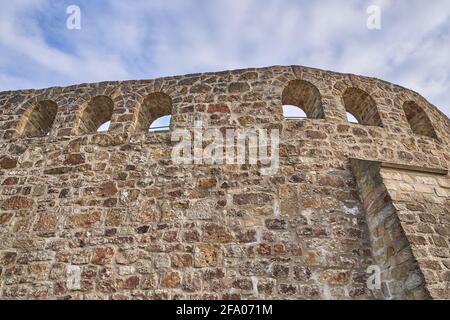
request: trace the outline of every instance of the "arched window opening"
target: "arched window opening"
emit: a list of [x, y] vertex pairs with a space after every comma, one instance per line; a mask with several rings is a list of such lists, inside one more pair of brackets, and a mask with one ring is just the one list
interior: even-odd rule
[[348, 122], [356, 124], [359, 124], [359, 121], [358, 120], [352, 113], [348, 112], [346, 113]]
[[357, 88], [350, 88], [345, 91], [343, 97], [343, 101], [347, 112], [352, 114], [355, 118], [359, 124], [373, 126], [378, 126], [383, 127], [382, 122], [375, 102], [371, 96], [367, 93]]
[[172, 101], [170, 97], [166, 94], [161, 92], [156, 92], [148, 95], [144, 100], [140, 108], [136, 128], [137, 131], [150, 132], [162, 131], [169, 130], [171, 123], [172, 105]]
[[79, 128], [79, 132], [84, 134], [88, 134], [98, 132], [105, 132], [109, 129], [109, 125], [113, 114], [114, 104], [111, 98], [104, 96], [97, 96], [92, 98], [82, 112], [80, 120]]
[[308, 82], [303, 80], [294, 80], [289, 82], [289, 83], [282, 93], [282, 102], [283, 106], [294, 106], [300, 108], [305, 114], [307, 118], [319, 119], [324, 118], [324, 113], [322, 103], [321, 95], [319, 91], [315, 86]]
[[149, 132], [155, 132], [166, 131], [170, 129], [170, 125], [172, 116], [171, 115], [167, 115], [156, 119], [150, 126], [149, 128]]
[[293, 119], [291, 120], [303, 119], [307, 118], [307, 116], [305, 112], [303, 110], [296, 106], [290, 105], [284, 105], [283, 108], [283, 114], [285, 119]]
[[413, 132], [418, 135], [427, 136], [432, 138], [437, 139], [437, 136], [432, 126], [429, 118], [423, 109], [418, 106], [418, 104], [412, 101], [407, 101], [409, 102], [404, 103], [403, 108], [410, 126]]
[[98, 128], [97, 132], [101, 133], [108, 132], [109, 128], [111, 124], [111, 121], [109, 121], [103, 124]]
[[24, 115], [22, 116], [22, 120], [20, 121], [17, 129], [19, 133], [24, 136], [33, 137], [45, 136], [49, 134], [57, 114], [57, 104], [49, 99], [44, 101], [40, 101], [26, 111]]

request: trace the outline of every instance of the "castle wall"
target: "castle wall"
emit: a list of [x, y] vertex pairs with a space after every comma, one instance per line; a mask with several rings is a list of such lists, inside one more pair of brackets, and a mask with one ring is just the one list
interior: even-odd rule
[[[449, 166], [449, 120], [417, 93], [379, 80], [294, 66], [243, 70], [165, 78], [153, 80], [86, 84], [70, 87], [0, 93], [0, 299], [40, 298], [75, 299], [221, 299], [358, 299], [393, 298], [367, 288], [367, 267], [378, 263], [362, 195], [349, 158], [446, 170]], [[155, 105], [145, 100], [154, 92], [170, 96], [172, 118], [171, 129], [193, 127], [195, 119], [208, 128], [256, 128], [280, 131], [280, 168], [274, 175], [262, 175], [258, 165], [179, 165], [173, 163], [171, 132], [144, 132], [142, 123], [151, 119], [156, 105], [166, 107], [167, 102], [160, 94]], [[449, 297], [445, 287], [448, 282], [448, 191], [440, 185], [439, 203], [427, 203], [417, 211], [412, 210], [415, 220], [405, 223], [403, 217], [410, 216], [392, 192], [395, 213], [406, 235], [405, 245], [410, 247], [426, 282], [424, 290], [437, 298]], [[317, 88], [321, 103], [314, 97], [299, 102], [310, 103], [315, 118], [292, 120], [284, 119], [282, 112], [283, 90], [294, 80], [304, 80]], [[372, 98], [378, 115], [381, 125], [354, 124], [347, 122], [344, 95], [353, 86], [362, 90]], [[415, 101], [427, 114], [436, 137], [414, 134], [403, 108], [406, 101]], [[48, 134], [39, 136], [28, 135], [45, 125], [51, 117], [29, 112], [41, 101], [54, 101], [58, 109]], [[432, 229], [416, 251], [411, 233], [421, 232], [422, 209], [437, 219], [426, 223]], [[111, 126], [108, 133], [88, 132], [101, 118], [109, 109], [112, 113]], [[98, 95], [109, 99], [102, 98], [100, 114], [89, 106]], [[362, 112], [372, 105], [366, 98], [364, 106], [351, 111]], [[350, 96], [349, 101], [361, 101], [364, 96]], [[425, 188], [411, 193], [427, 194]], [[421, 298], [417, 293], [405, 298]], [[390, 178], [386, 170], [386, 187]], [[433, 182], [446, 181], [443, 176]]]

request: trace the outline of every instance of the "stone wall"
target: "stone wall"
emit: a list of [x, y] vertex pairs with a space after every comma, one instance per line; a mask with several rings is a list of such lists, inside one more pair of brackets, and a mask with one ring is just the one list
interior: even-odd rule
[[[380, 80], [295, 66], [275, 67], [171, 77], [152, 80], [87, 84], [70, 87], [0, 93], [0, 299], [38, 298], [43, 299], [310, 299], [448, 298], [448, 175], [434, 178], [435, 196], [430, 196], [431, 183], [409, 193], [409, 200], [422, 194], [426, 202], [413, 207], [401, 200], [406, 195], [388, 187], [386, 192], [393, 201], [392, 221], [398, 221], [405, 235], [391, 243], [394, 249], [409, 248], [414, 256], [405, 258], [423, 281], [404, 280], [411, 290], [400, 296], [390, 287], [383, 292], [369, 290], [366, 285], [367, 267], [380, 262], [364, 194], [349, 159], [354, 158], [370, 161], [392, 163], [445, 171], [449, 166], [450, 120], [417, 93]], [[171, 158], [173, 144], [170, 132], [145, 132], [153, 118], [172, 113], [171, 129], [192, 127], [195, 120], [202, 120], [206, 127], [280, 129], [280, 169], [272, 176], [261, 175], [258, 165], [175, 165]], [[282, 103], [302, 106], [310, 118], [293, 120], [283, 119]], [[108, 133], [96, 133], [95, 128], [110, 117], [112, 123]], [[385, 186], [398, 177], [387, 171], [382, 173]], [[348, 123], [345, 111], [352, 112], [361, 124]], [[411, 116], [411, 101], [423, 111], [419, 116]], [[406, 182], [409, 174], [399, 174]]]

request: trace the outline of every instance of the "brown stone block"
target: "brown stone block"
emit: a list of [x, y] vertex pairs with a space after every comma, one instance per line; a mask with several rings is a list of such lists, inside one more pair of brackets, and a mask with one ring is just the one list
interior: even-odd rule
[[243, 116], [238, 118], [238, 121], [240, 125], [244, 127], [248, 127], [253, 126], [256, 122], [255, 118], [247, 115], [248, 116]]
[[254, 261], [247, 261], [239, 264], [239, 270], [242, 276], [268, 276], [270, 273], [270, 263], [266, 260], [256, 260]]
[[163, 241], [170, 242], [177, 242], [178, 240], [178, 231], [176, 230], [172, 230], [164, 232], [163, 237]]
[[110, 247], [103, 247], [95, 249], [94, 248], [93, 254], [91, 259], [91, 263], [98, 265], [104, 265], [111, 264], [114, 256], [115, 252], [114, 248]]
[[5, 225], [9, 223], [12, 219], [14, 215], [13, 213], [0, 213], [0, 225]]
[[278, 291], [281, 295], [285, 295], [290, 296], [297, 294], [298, 290], [298, 287], [294, 284], [289, 284], [283, 283], [278, 285]]
[[137, 276], [132, 276], [128, 277], [124, 280], [122, 288], [126, 290], [134, 290], [138, 288], [140, 284], [140, 278]]
[[132, 213], [132, 220], [140, 223], [150, 223], [159, 221], [161, 214], [158, 212], [149, 208], [148, 210], [142, 211], [141, 210]]
[[18, 255], [17, 254], [16, 252], [11, 252], [8, 251], [4, 252], [0, 252], [0, 266], [7, 266], [15, 263], [16, 260]]
[[271, 274], [273, 278], [278, 279], [284, 279], [288, 278], [290, 273], [290, 269], [288, 265], [277, 264], [273, 264], [271, 267]]
[[306, 266], [312, 267], [313, 266], [323, 266], [326, 264], [322, 256], [316, 251], [312, 250], [309, 250], [305, 252], [304, 261]]
[[10, 198], [9, 198], [3, 202], [2, 207], [3, 210], [14, 210], [27, 209], [31, 209], [33, 206], [33, 200], [30, 198], [25, 197], [21, 196], [14, 196]]
[[36, 282], [43, 281], [47, 280], [48, 275], [50, 266], [46, 263], [33, 263], [29, 265], [27, 274], [27, 278], [31, 281]]
[[193, 258], [191, 254], [173, 254], [171, 257], [171, 263], [173, 267], [178, 268], [191, 267], [193, 264]]
[[227, 104], [210, 104], [208, 107], [208, 113], [230, 113], [230, 110]]
[[312, 272], [310, 268], [302, 266], [295, 266], [294, 269], [294, 279], [301, 282], [306, 282], [311, 279], [312, 275]]
[[171, 289], [180, 287], [181, 283], [181, 275], [180, 273], [175, 271], [176, 272], [165, 272], [162, 277], [161, 279], [161, 283], [162, 287]]
[[54, 214], [48, 213], [42, 213], [44, 214], [40, 214], [38, 219], [34, 226], [34, 230], [37, 231], [55, 231], [58, 223], [58, 216]]
[[183, 233], [183, 241], [185, 241], [189, 243], [198, 242], [200, 239], [200, 235], [199, 231], [194, 229], [195, 230], [188, 230]]
[[271, 255], [272, 253], [272, 249], [270, 245], [266, 244], [260, 244], [257, 249], [258, 254], [263, 255]]
[[0, 156], [0, 168], [8, 170], [8, 169], [12, 169], [16, 168], [17, 164], [17, 159], [11, 158], [6, 156], [2, 156], [1, 158]]
[[90, 212], [77, 214], [72, 215], [68, 217], [66, 225], [67, 228], [86, 228], [84, 229], [92, 228], [96, 226], [100, 223], [102, 216], [100, 212], [98, 211], [94, 211]]
[[210, 269], [205, 269], [201, 270], [202, 275], [202, 279], [209, 282], [216, 280], [220, 280], [221, 281], [221, 283], [225, 276], [225, 272], [224, 269], [216, 268], [208, 268]]
[[253, 283], [251, 279], [247, 278], [234, 279], [231, 285], [232, 288], [237, 289], [248, 291], [253, 290]]
[[145, 189], [144, 193], [146, 197], [157, 197], [161, 196], [161, 189], [157, 187], [150, 187], [152, 188]]
[[107, 214], [106, 218], [105, 225], [109, 227], [118, 227], [123, 223], [125, 216], [124, 218], [124, 213], [122, 210], [118, 209], [111, 209]]
[[273, 291], [274, 288], [276, 283], [275, 280], [269, 279], [260, 279], [262, 280], [258, 280], [257, 289], [258, 289], [258, 293], [265, 295], [272, 295]]
[[272, 205], [273, 197], [272, 195], [263, 193], [244, 193], [242, 194], [237, 194], [233, 196], [233, 202], [238, 205], [250, 205], [257, 206]]
[[233, 82], [235, 83], [231, 83], [228, 88], [230, 93], [240, 93], [245, 92], [250, 90], [250, 86], [245, 82]]
[[266, 227], [271, 230], [283, 230], [287, 229], [287, 223], [285, 220], [279, 219], [267, 219], [265, 222]]
[[437, 236], [439, 235], [433, 235], [432, 238], [434, 245], [439, 247], [448, 248], [448, 245], [445, 237]]
[[321, 174], [320, 176], [319, 174], [318, 181], [319, 185], [332, 187], [337, 188], [343, 188], [344, 186], [344, 182], [342, 178], [334, 175], [329, 175]]
[[192, 94], [202, 94], [211, 92], [212, 88], [208, 85], [204, 84], [198, 84], [191, 87], [190, 92]]
[[210, 189], [216, 187], [217, 183], [217, 179], [215, 178], [200, 178], [198, 182], [199, 187], [202, 189]]
[[73, 168], [71, 167], [55, 167], [57, 168], [53, 168], [45, 170], [44, 169], [44, 174], [49, 175], [60, 175], [65, 174], [71, 172]]
[[233, 235], [227, 230], [224, 226], [216, 224], [207, 224], [202, 227], [202, 239], [207, 242], [211, 242], [224, 243], [232, 242], [234, 239]]
[[323, 272], [322, 272], [319, 277], [321, 282], [324, 283], [331, 285], [345, 285], [349, 283], [351, 276], [351, 271], [343, 270], [328, 270]]
[[428, 242], [427, 241], [423, 236], [413, 235], [409, 235], [408, 238], [408, 240], [412, 243], [410, 244], [422, 246], [427, 245]]
[[196, 275], [195, 273], [186, 272], [185, 271], [183, 275], [182, 286], [183, 291], [192, 292], [200, 291], [201, 289], [201, 284], [200, 275]]
[[151, 273], [142, 277], [141, 280], [141, 289], [146, 290], [153, 290], [158, 288], [158, 279], [159, 281], [158, 274], [154, 272], [152, 273]]
[[91, 137], [91, 142], [93, 145], [97, 145], [103, 147], [111, 146], [113, 143], [113, 139], [110, 135], [104, 134], [96, 134]]
[[221, 265], [222, 261], [222, 254], [221, 250], [218, 246], [210, 244], [200, 244], [195, 247], [194, 252], [194, 267], [198, 268], [213, 267], [217, 267]]
[[306, 133], [307, 138], [312, 139], [318, 140], [322, 140], [327, 139], [327, 134], [323, 132], [319, 131], [307, 130]]
[[4, 186], [10, 186], [18, 184], [19, 180], [19, 178], [17, 177], [9, 177], [5, 179], [2, 184]]
[[118, 192], [117, 186], [116, 186], [115, 182], [111, 181], [107, 182], [106, 182], [100, 185], [97, 190], [97, 195], [101, 197], [110, 197], [116, 195]]
[[249, 230], [243, 231], [242, 231], [237, 234], [236, 237], [237, 240], [242, 243], [252, 243], [257, 241], [256, 234], [256, 230], [252, 229]]
[[74, 165], [72, 166], [83, 164], [85, 163], [85, 159], [83, 155], [81, 154], [70, 154], [66, 159], [64, 162], [65, 165]]

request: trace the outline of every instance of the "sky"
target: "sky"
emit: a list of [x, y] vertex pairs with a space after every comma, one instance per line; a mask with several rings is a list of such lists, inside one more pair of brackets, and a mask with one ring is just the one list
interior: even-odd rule
[[[30, 88], [40, 88], [110, 80], [147, 79], [173, 75], [275, 65], [299, 65], [375, 77], [407, 87], [420, 93], [450, 117], [450, 0], [315, 0], [89, 0], [0, 0], [0, 91]], [[67, 29], [67, 20], [72, 16], [65, 11], [71, 4], [80, 7], [80, 29]], [[373, 21], [373, 11], [368, 12], [369, 5], [380, 7], [380, 29], [369, 29], [366, 21]]]

